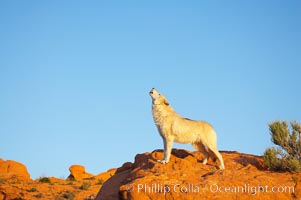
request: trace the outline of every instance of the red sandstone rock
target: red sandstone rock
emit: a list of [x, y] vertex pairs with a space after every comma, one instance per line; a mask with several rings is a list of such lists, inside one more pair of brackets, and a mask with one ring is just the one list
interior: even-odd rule
[[113, 169], [111, 169], [106, 172], [101, 173], [97, 175], [94, 177], [96, 180], [103, 181], [103, 182], [107, 180], [114, 175], [117, 169], [115, 168]]
[[11, 179], [26, 180], [30, 180], [30, 175], [27, 170], [26, 166], [18, 162], [10, 160], [5, 161], [1, 159], [0, 160], [0, 177], [5, 180]]
[[[211, 159], [206, 166], [201, 163], [203, 158], [201, 154], [197, 152], [191, 152], [183, 150], [173, 149], [171, 158], [169, 163], [164, 165], [157, 162], [158, 159], [162, 159], [163, 155], [163, 151], [155, 151], [151, 153], [138, 154], [135, 158], [134, 164], [126, 163], [120, 168], [116, 170], [116, 174], [105, 182], [97, 195], [96, 200], [139, 199], [192, 199], [214, 199], [218, 200], [231, 199], [237, 199], [241, 200], [248, 199], [256, 200], [263, 199], [301, 199], [300, 192], [300, 177], [301, 173], [296, 174], [271, 172], [266, 170], [263, 161], [261, 157], [252, 155], [235, 152], [222, 152], [226, 168], [222, 171], [216, 169], [216, 165]], [[296, 179], [292, 177], [299, 177], [296, 185]]]
[[91, 174], [86, 172], [85, 169], [85, 167], [80, 165], [72, 165], [69, 169], [69, 170], [71, 174], [69, 175], [68, 179], [72, 179], [75, 178], [73, 179], [78, 180], [87, 179], [92, 177], [95, 176]]
[[[86, 173], [84, 167], [73, 167], [71, 171], [76, 175], [80, 175], [90, 178], [85, 178], [81, 180], [75, 180], [77, 181], [59, 179], [54, 177], [47, 177], [50, 183], [40, 182], [40, 179], [32, 180], [27, 180], [19, 179], [15, 172], [16, 172], [16, 168], [14, 164], [13, 167], [4, 167], [3, 162], [1, 165], [0, 171], [2, 175], [5, 174], [6, 180], [0, 174], [0, 200], [7, 200], [20, 199], [24, 200], [41, 199], [45, 200], [62, 199], [72, 199], [76, 200], [91, 199], [95, 199], [95, 197], [102, 185], [102, 183], [115, 174], [116, 169], [111, 169], [94, 177], [87, 176], [88, 173]], [[14, 175], [9, 177], [7, 174], [11, 174], [12, 170]], [[81, 186], [89, 184], [89, 186], [84, 188]], [[12, 163], [10, 162], [4, 161], [7, 163]], [[4, 162], [1, 158], [0, 161]]]
[[[173, 149], [170, 163], [165, 165], [158, 163], [156, 159], [162, 159], [163, 155], [162, 151], [155, 151], [151, 153], [138, 154], [135, 158], [134, 164], [127, 162], [117, 169], [112, 169], [93, 177], [75, 181], [58, 179], [53, 177], [49, 177], [51, 183], [42, 183], [38, 180], [26, 180], [16, 179], [16, 175], [6, 179], [1, 178], [0, 185], [0, 200], [19, 199], [29, 200], [34, 199], [43, 199], [48, 200], [69, 198], [70, 194], [74, 196], [74, 200], [94, 199], [98, 191], [97, 200], [102, 199], [106, 200], [115, 199], [181, 199], [236, 199], [241, 200], [248, 199], [253, 200], [266, 199], [268, 200], [281, 199], [301, 200], [301, 173], [277, 173], [266, 170], [261, 157], [237, 152], [222, 152], [226, 167], [226, 170], [222, 171], [216, 169], [217, 164], [210, 160], [206, 166], [202, 164], [202, 154], [183, 150]], [[79, 169], [79, 174], [87, 174], [83, 166], [74, 169]], [[80, 189], [84, 183], [89, 183], [90, 187], [86, 190]], [[7, 167], [4, 169], [0, 167], [1, 173], [7, 171]], [[272, 193], [271, 188], [275, 186], [276, 191]], [[0, 159], [0, 162], [7, 162]]]

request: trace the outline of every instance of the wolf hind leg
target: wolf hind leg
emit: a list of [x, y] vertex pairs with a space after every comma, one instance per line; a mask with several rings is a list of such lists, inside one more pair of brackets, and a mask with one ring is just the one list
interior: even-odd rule
[[218, 159], [220, 163], [219, 169], [224, 170], [222, 169], [226, 169], [225, 168], [222, 156], [219, 152], [217, 148], [213, 146], [208, 146], [209, 151], [212, 151], [212, 154], [213, 152]]
[[198, 142], [196, 143], [194, 143], [192, 144], [196, 151], [201, 152], [204, 156], [204, 160], [202, 162], [203, 164], [207, 164], [208, 159], [209, 157], [209, 153], [206, 148], [202, 143]]

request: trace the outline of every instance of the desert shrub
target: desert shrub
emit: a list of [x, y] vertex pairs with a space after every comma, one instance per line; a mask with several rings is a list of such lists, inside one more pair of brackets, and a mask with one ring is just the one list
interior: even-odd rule
[[62, 196], [64, 199], [73, 200], [75, 197], [75, 193], [70, 191], [66, 191]]
[[26, 191], [30, 192], [37, 192], [37, 189], [36, 188], [32, 188]]
[[105, 182], [104, 181], [103, 179], [99, 179], [97, 183], [97, 185], [101, 185]]
[[41, 193], [39, 193], [35, 195], [33, 196], [39, 199], [42, 198], [43, 198], [43, 194]]
[[80, 187], [79, 189], [84, 190], [88, 190], [88, 189], [91, 185], [91, 183], [87, 182], [83, 182], [83, 183]]
[[4, 179], [0, 177], [0, 184], [3, 183], [5, 183], [5, 180]]
[[19, 197], [14, 198], [11, 200], [23, 200], [23, 198], [19, 196]]
[[19, 196], [12, 199], [13, 200], [23, 200], [24, 199], [21, 195], [17, 195]]
[[289, 127], [288, 122], [284, 121], [276, 121], [269, 124], [270, 133], [272, 142], [278, 147], [272, 147], [267, 149], [264, 153], [263, 159], [267, 167], [272, 170], [283, 171], [297, 172], [301, 170], [301, 139], [300, 141], [301, 133], [301, 125], [295, 121], [291, 122]]
[[66, 184], [69, 185], [74, 185], [73, 181], [70, 181]]
[[298, 183], [299, 179], [299, 177], [297, 176], [292, 176], [292, 183], [293, 181], [296, 185]]
[[71, 175], [65, 180], [70, 181], [76, 181], [76, 178], [75, 180], [74, 176]]
[[39, 180], [39, 182], [44, 183], [51, 183], [51, 182], [50, 178], [46, 177], [41, 177]]

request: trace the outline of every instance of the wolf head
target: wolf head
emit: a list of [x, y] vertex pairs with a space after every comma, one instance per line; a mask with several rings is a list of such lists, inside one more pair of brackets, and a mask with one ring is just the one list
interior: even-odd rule
[[169, 105], [169, 104], [166, 98], [163, 94], [161, 94], [154, 88], [153, 87], [149, 93], [152, 99], [153, 104], [158, 105]]

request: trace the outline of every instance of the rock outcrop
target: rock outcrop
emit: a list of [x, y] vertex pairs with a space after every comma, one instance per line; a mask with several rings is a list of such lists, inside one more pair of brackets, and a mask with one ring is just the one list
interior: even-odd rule
[[70, 180], [81, 180], [90, 178], [94, 177], [94, 175], [86, 172], [85, 169], [85, 167], [80, 165], [73, 165], [69, 168], [70, 174], [68, 178]]
[[0, 175], [1, 179], [7, 180], [9, 179], [26, 180], [30, 180], [30, 175], [27, 170], [26, 166], [18, 162], [10, 160], [5, 161], [1, 159], [0, 160]]
[[134, 163], [125, 163], [122, 167], [118, 168], [115, 174], [104, 183], [95, 200], [140, 199], [193, 199], [234, 199], [259, 199], [301, 199], [300, 192], [301, 178], [301, 173], [296, 174], [286, 173], [277, 173], [266, 170], [263, 161], [261, 157], [237, 152], [221, 152], [225, 163], [226, 169], [221, 171], [216, 169], [215, 164], [210, 159], [207, 165], [203, 165], [201, 162], [203, 158], [201, 154], [197, 152], [191, 152], [183, 150], [173, 149], [171, 158], [169, 163], [164, 165], [155, 161], [163, 158], [163, 152], [158, 150], [151, 153], [137, 154]]
[[111, 169], [110, 168], [107, 172], [103, 172], [95, 176], [94, 178], [98, 180], [105, 181], [107, 180], [114, 175], [117, 169], [115, 168]]
[[169, 163], [165, 165], [159, 163], [156, 161], [164, 156], [162, 150], [158, 150], [151, 153], [145, 153], [136, 155], [134, 163], [128, 162], [124, 163], [120, 168], [112, 169], [94, 176], [86, 172], [83, 166], [74, 165], [70, 167], [71, 178], [67, 180], [49, 177], [47, 182], [43, 182], [39, 179], [31, 180], [26, 168], [23, 164], [13, 161], [5, 161], [0, 159], [0, 200], [17, 199], [43, 199], [47, 200], [58, 199], [72, 199], [76, 200], [89, 199], [106, 200], [129, 199], [195, 199], [236, 199], [240, 200], [249, 199], [255, 200], [264, 199], [270, 200], [279, 199], [301, 200], [301, 173], [282, 173], [272, 172], [266, 169], [263, 163], [262, 157], [236, 152], [221, 152], [225, 162], [226, 169], [222, 171], [215, 168], [219, 165], [210, 160], [206, 166], [202, 164], [203, 154], [179, 149], [173, 149], [171, 158]]
[[51, 177], [44, 177], [33, 180], [29, 179], [29, 174], [25, 172], [27, 172], [26, 168], [23, 164], [13, 161], [4, 161], [0, 158], [0, 200], [7, 200], [20, 199], [24, 200], [41, 199], [47, 200], [60, 199], [89, 200], [94, 199], [97, 193], [105, 181], [115, 174], [116, 169], [111, 169], [106, 172], [101, 173], [96, 176], [94, 176], [86, 172], [83, 166], [74, 165], [70, 167], [71, 177], [73, 177], [67, 180]]

